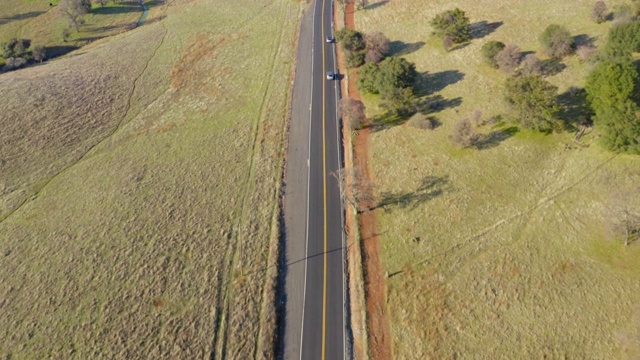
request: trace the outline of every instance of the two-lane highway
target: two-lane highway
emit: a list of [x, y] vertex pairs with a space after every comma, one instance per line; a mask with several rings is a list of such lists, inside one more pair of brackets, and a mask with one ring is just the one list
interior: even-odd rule
[[[315, 0], [311, 17], [305, 17], [311, 24], [311, 32], [302, 24], [299, 42], [311, 41], [311, 47], [303, 43], [299, 44], [297, 73], [294, 88], [294, 102], [308, 100], [308, 117], [303, 120], [300, 104], [294, 104], [292, 122], [308, 121], [308, 153], [306, 165], [306, 204], [298, 190], [305, 182], [297, 178], [301, 175], [295, 164], [295, 157], [300, 157], [299, 148], [289, 149], [285, 195], [285, 218], [288, 268], [286, 284], [287, 300], [285, 326], [284, 357], [288, 359], [345, 359], [345, 303], [343, 211], [338, 180], [334, 175], [341, 166], [340, 135], [337, 111], [339, 81], [326, 80], [327, 71], [336, 72], [335, 55], [335, 44], [326, 42], [326, 36], [333, 36], [332, 23], [332, 0]], [[296, 247], [300, 242], [304, 243], [304, 252], [301, 259], [293, 258]], [[300, 124], [293, 123], [290, 136], [300, 136]], [[304, 222], [305, 232], [296, 231], [296, 223]], [[299, 216], [300, 211], [306, 211], [306, 217]], [[299, 329], [297, 344], [293, 338]], [[302, 294], [297, 293], [298, 286], [302, 286]], [[306, 60], [310, 60], [310, 66], [306, 66]], [[290, 145], [296, 143], [290, 137]], [[302, 276], [296, 274], [303, 271]]]

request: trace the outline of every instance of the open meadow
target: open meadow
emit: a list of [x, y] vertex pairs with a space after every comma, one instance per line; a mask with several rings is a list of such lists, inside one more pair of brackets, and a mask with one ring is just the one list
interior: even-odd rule
[[[266, 1], [176, 0], [156, 3], [143, 27], [99, 41], [50, 62], [0, 75], [3, 102], [0, 107], [0, 309], [0, 357], [4, 359], [117, 359], [272, 358], [275, 322], [274, 295], [278, 241], [278, 200], [295, 39], [301, 7], [299, 2], [286, 0]], [[40, 11], [26, 7], [20, 11]]]
[[[626, 175], [640, 175], [640, 157], [606, 152], [598, 143], [598, 129], [589, 133], [576, 143], [572, 131], [543, 135], [518, 128], [508, 122], [480, 125], [476, 130], [488, 136], [477, 147], [461, 149], [450, 140], [454, 122], [480, 109], [484, 119], [506, 113], [502, 99], [505, 74], [484, 64], [479, 49], [489, 40], [513, 43], [545, 60], [537, 38], [549, 23], [565, 25], [579, 43], [601, 45], [612, 22], [594, 23], [589, 15], [595, 1], [508, 0], [498, 1], [372, 1], [368, 9], [355, 13], [356, 27], [360, 32], [382, 31], [391, 41], [391, 52], [415, 63], [420, 78], [416, 93], [422, 103], [439, 103], [430, 113], [440, 124], [433, 130], [418, 130], [392, 118], [385, 117], [375, 95], [363, 95], [369, 118], [375, 119], [370, 145], [371, 167], [379, 205], [376, 210], [383, 272], [387, 273], [385, 293], [395, 359], [638, 359], [640, 348], [640, 242], [625, 247], [620, 239], [613, 238], [608, 230], [609, 202], [613, 191], [637, 181]], [[448, 52], [431, 33], [429, 22], [437, 13], [460, 7], [471, 20], [472, 41]], [[572, 103], [571, 86], [582, 87], [590, 66], [573, 55], [565, 58], [548, 80], [559, 88], [560, 96]], [[640, 193], [630, 193], [627, 200], [637, 208], [640, 204]], [[606, 1], [612, 10], [623, 1]]]
[[[80, 26], [78, 32], [70, 25], [67, 19], [59, 10], [56, 5], [59, 0], [2, 0], [0, 4], [0, 43], [6, 42], [13, 38], [22, 38], [31, 40], [31, 46], [42, 45], [46, 47], [48, 57], [57, 57], [96, 40], [134, 29], [144, 10], [137, 0], [126, 0], [116, 3], [110, 2], [103, 6], [94, 3], [90, 13], [82, 17], [86, 24]], [[161, 4], [160, 0], [146, 1], [147, 7], [152, 8]], [[70, 29], [68, 37], [64, 38], [63, 33], [66, 28]], [[5, 60], [0, 56], [0, 65], [3, 65]]]

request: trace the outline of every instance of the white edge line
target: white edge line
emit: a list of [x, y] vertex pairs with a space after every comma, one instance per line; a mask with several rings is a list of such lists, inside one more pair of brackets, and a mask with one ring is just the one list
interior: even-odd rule
[[310, 183], [310, 168], [311, 146], [312, 109], [313, 99], [314, 75], [313, 67], [314, 61], [315, 26], [316, 17], [317, 1], [314, 5], [312, 28], [311, 57], [311, 86], [309, 126], [308, 150], [307, 167], [307, 218], [305, 226], [306, 228], [305, 251], [305, 269], [304, 282], [303, 295], [302, 312], [301, 325], [300, 346], [299, 350], [300, 360], [302, 360], [303, 347], [304, 317], [306, 301], [307, 275], [308, 251], [309, 229], [309, 205]]
[[[346, 286], [347, 284], [345, 276], [345, 254], [346, 250], [345, 243], [344, 220], [344, 209], [341, 195], [340, 200], [340, 205], [341, 225], [342, 229], [341, 233], [342, 237], [342, 250], [341, 254], [342, 258], [341, 265], [342, 263], [343, 297], [343, 314], [342, 318], [343, 326], [343, 355], [345, 359], [347, 358], [346, 339], [345, 341], [346, 333], [346, 318], [344, 308], [349, 305], [346, 302]], [[338, 165], [342, 166], [341, 157], [340, 130], [340, 124], [338, 111], [339, 105], [338, 95], [339, 81], [334, 84], [335, 92], [334, 90], [336, 108], [335, 106], [336, 118], [336, 141], [338, 160]], [[332, 32], [335, 32], [335, 25], [333, 17], [335, 4], [332, 0]], [[332, 48], [334, 61], [334, 69], [338, 66], [336, 57], [335, 44]], [[342, 196], [342, 188], [339, 187], [339, 191]], [[338, 179], [338, 180], [340, 184], [340, 179]]]

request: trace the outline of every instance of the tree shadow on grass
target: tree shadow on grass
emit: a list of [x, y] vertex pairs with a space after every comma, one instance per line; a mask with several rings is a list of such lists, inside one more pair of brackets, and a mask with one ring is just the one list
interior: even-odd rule
[[440, 72], [431, 74], [426, 72], [420, 73], [417, 74], [414, 88], [415, 90], [415, 95], [419, 97], [431, 95], [442, 90], [448, 86], [463, 80], [465, 74], [457, 70], [447, 70]]
[[363, 8], [366, 10], [372, 10], [387, 4], [390, 0], [381, 0], [383, 1], [378, 1], [372, 4], [368, 5]]
[[590, 36], [586, 34], [579, 34], [574, 37], [574, 43], [576, 48], [579, 46], [594, 46], [596, 38]]
[[424, 97], [418, 100], [416, 104], [416, 108], [420, 111], [426, 114], [430, 114], [435, 113], [451, 108], [457, 107], [462, 104], [462, 98], [458, 97], [450, 99], [446, 99], [439, 95], [430, 96]]
[[376, 132], [384, 130], [403, 124], [413, 114], [407, 113], [399, 114], [395, 114], [391, 112], [387, 112], [382, 115], [372, 118], [369, 127], [372, 131]]
[[426, 43], [421, 41], [413, 43], [407, 43], [400, 41], [391, 41], [390, 44], [390, 55], [395, 56], [402, 56], [407, 55], [416, 51], [422, 48]]
[[91, 14], [96, 15], [110, 15], [123, 14], [136, 12], [142, 13], [143, 9], [141, 5], [138, 4], [137, 6], [132, 5], [130, 6], [114, 6], [96, 7], [91, 10]]
[[493, 131], [487, 134], [483, 134], [481, 138], [474, 146], [479, 150], [483, 150], [491, 148], [496, 147], [501, 143], [515, 135], [520, 130], [515, 125], [510, 127]]
[[556, 75], [563, 71], [567, 66], [559, 60], [557, 59], [546, 59], [548, 60], [543, 60], [541, 63], [541, 73], [545, 76], [551, 76]]
[[564, 123], [565, 129], [569, 131], [574, 131], [583, 126], [590, 126], [593, 120], [591, 120], [593, 113], [588, 103], [584, 89], [575, 87], [571, 87], [565, 92], [558, 96], [557, 101], [561, 108], [559, 116]]
[[54, 46], [46, 47], [46, 54], [48, 59], [49, 59], [61, 56], [66, 54], [79, 48], [78, 46], [73, 46], [69, 45], [67, 46]]
[[44, 11], [32, 11], [34, 12], [29, 12], [21, 14], [18, 14], [7, 17], [0, 17], [0, 25], [2, 25], [15, 21], [23, 20], [31, 18], [36, 17], [44, 13]]
[[469, 30], [471, 35], [473, 39], [478, 39], [483, 38], [492, 33], [497, 29], [505, 23], [501, 21], [497, 22], [489, 23], [484, 20], [469, 25]]
[[381, 198], [375, 208], [381, 208], [385, 210], [385, 212], [390, 212], [395, 206], [402, 209], [406, 208], [413, 210], [425, 203], [443, 194], [444, 192], [453, 190], [448, 176], [444, 176], [440, 177], [436, 176], [425, 176], [420, 182], [420, 184], [415, 191], [401, 192], [396, 193], [386, 192], [381, 194]]

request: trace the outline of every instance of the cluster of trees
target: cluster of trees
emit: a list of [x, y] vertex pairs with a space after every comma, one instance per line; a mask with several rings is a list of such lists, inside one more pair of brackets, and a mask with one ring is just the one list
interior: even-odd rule
[[456, 7], [455, 9], [446, 11], [435, 16], [430, 23], [433, 29], [433, 34], [441, 38], [445, 49], [448, 50], [455, 44], [463, 43], [471, 39], [470, 24], [469, 18], [465, 16], [465, 12]]
[[389, 53], [390, 49], [390, 41], [385, 35], [379, 32], [374, 32], [366, 35], [354, 30], [345, 28], [336, 32], [336, 40], [340, 43], [345, 53], [346, 66], [351, 67], [358, 67], [365, 63], [373, 63], [377, 64], [383, 60]]
[[371, 62], [364, 65], [361, 69], [357, 83], [358, 89], [362, 92], [376, 94], [380, 94], [381, 102], [381, 106], [389, 112], [401, 115], [411, 112], [413, 108], [413, 85], [417, 74], [414, 64], [402, 58], [392, 56], [385, 59], [378, 64]]
[[36, 46], [31, 50], [28, 49], [31, 47], [31, 41], [27, 39], [14, 38], [7, 42], [2, 44], [2, 56], [6, 61], [3, 70], [8, 71], [15, 70], [28, 64], [32, 61], [41, 62], [46, 59], [46, 50], [44, 46], [40, 45]]

